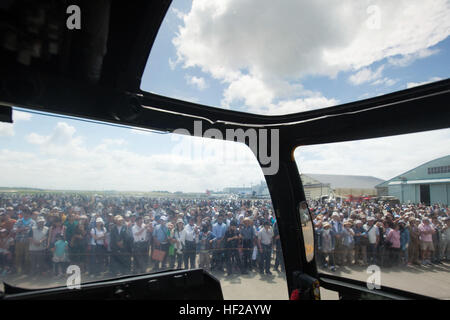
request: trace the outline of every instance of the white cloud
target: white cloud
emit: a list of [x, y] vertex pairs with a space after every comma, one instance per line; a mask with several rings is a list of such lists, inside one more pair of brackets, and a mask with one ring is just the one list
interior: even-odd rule
[[286, 81], [262, 81], [260, 78], [244, 75], [239, 78], [231, 82], [227, 89], [223, 93], [224, 98], [221, 103], [222, 107], [226, 108], [230, 108], [233, 103], [244, 102], [248, 112], [271, 115], [275, 115], [300, 112], [320, 108], [333, 106], [337, 104], [339, 100], [326, 98], [319, 92], [314, 92], [304, 89], [301, 84], [291, 84]]
[[102, 140], [102, 144], [104, 144], [108, 146], [113, 145], [122, 146], [126, 144], [127, 142], [123, 139], [111, 139], [107, 138]]
[[32, 116], [30, 113], [18, 111], [13, 109], [12, 115], [13, 119], [13, 123], [10, 123], [0, 122], [0, 137], [4, 136], [5, 137], [13, 137], [15, 134], [14, 127], [14, 123], [18, 122], [19, 121], [27, 121], [31, 120]]
[[408, 66], [418, 59], [422, 59], [438, 53], [439, 53], [439, 49], [430, 49], [426, 48], [421, 50], [415, 53], [409, 54], [408, 54], [398, 57], [392, 57], [388, 59], [388, 62], [393, 65], [396, 66], [400, 67], [404, 67]]
[[389, 179], [416, 167], [424, 163], [449, 154], [448, 145], [450, 145], [450, 129], [441, 130], [364, 140], [298, 147], [295, 152], [295, 157], [301, 173], [312, 173], [374, 176], [383, 179]]
[[0, 137], [6, 136], [7, 137], [11, 137], [15, 135], [14, 128], [13, 129], [13, 124], [9, 123], [0, 122]]
[[181, 11], [175, 8], [172, 8], [172, 12], [174, 13], [177, 18], [182, 19], [184, 18], [185, 15], [186, 14]]
[[[264, 178], [255, 158], [246, 146], [232, 142], [177, 135], [172, 135], [172, 140], [166, 135], [155, 134], [153, 148], [146, 148], [139, 152], [127, 150], [127, 139], [101, 139], [101, 143], [95, 146], [87, 147], [82, 138], [78, 135], [75, 127], [59, 121], [50, 133], [43, 135], [32, 133], [26, 136], [26, 141], [39, 147], [37, 152], [19, 152], [14, 150], [0, 149], [0, 172], [2, 172], [2, 186], [19, 186], [60, 189], [117, 190], [141, 190], [196, 191], [203, 192], [207, 189], [216, 190], [226, 187], [259, 182]], [[172, 146], [171, 151], [158, 154], [160, 144]]]
[[[418, 0], [340, 1], [299, 1], [283, 0], [279, 1], [261, 0], [246, 1], [236, 0], [211, 1], [206, 0], [193, 1], [190, 12], [179, 16], [184, 20], [173, 43], [177, 51], [177, 60], [171, 64], [179, 64], [184, 68], [199, 67], [202, 71], [223, 82], [227, 87], [224, 91], [223, 101], [225, 106], [240, 100], [251, 109], [266, 110], [268, 114], [279, 113], [277, 101], [302, 99], [307, 98], [291, 88], [292, 96], [279, 96], [279, 83], [298, 83], [306, 75], [318, 75], [334, 77], [341, 71], [362, 71], [373, 63], [391, 57], [390, 64], [405, 65], [416, 59], [431, 55], [436, 51], [432, 47], [450, 35], [450, 6], [447, 0], [423, 1]], [[367, 21], [373, 18], [367, 9], [370, 5], [378, 6], [380, 14], [379, 28], [371, 28]], [[398, 80], [380, 77], [371, 79], [375, 84], [392, 85]], [[354, 78], [355, 82], [363, 83], [365, 78], [375, 76], [367, 71]], [[252, 88], [256, 91], [246, 91], [241, 87]]]
[[349, 77], [349, 81], [354, 85], [358, 85], [375, 80], [379, 79], [382, 75], [382, 72], [384, 68], [384, 66], [380, 66], [376, 71], [372, 71], [370, 68], [366, 68], [362, 69]]
[[257, 108], [262, 106], [269, 105], [275, 97], [275, 93], [273, 92], [272, 88], [268, 87], [264, 82], [257, 78], [247, 75], [243, 75], [243, 76], [230, 83], [229, 87], [224, 91], [224, 99], [221, 103], [225, 105], [230, 105], [234, 101], [245, 99], [245, 105], [253, 108]]
[[39, 146], [41, 152], [47, 155], [63, 155], [68, 154], [79, 157], [82, 156], [86, 149], [82, 145], [83, 141], [82, 137], [75, 137], [76, 128], [64, 122], [58, 122], [50, 135], [43, 136], [36, 133], [30, 133], [25, 138], [27, 142]]
[[382, 77], [385, 66], [383, 65], [379, 67], [374, 71], [369, 68], [364, 68], [352, 75], [348, 78], [349, 82], [354, 85], [359, 85], [370, 82], [371, 85], [380, 85], [391, 86], [397, 83], [398, 80], [387, 78], [389, 77]]
[[185, 80], [186, 78], [187, 83], [195, 87], [200, 90], [203, 90], [207, 88], [208, 86], [206, 83], [205, 79], [202, 77], [198, 77], [194, 76], [186, 75]]
[[398, 79], [392, 79], [385, 77], [381, 79], [379, 79], [371, 83], [373, 85], [379, 85], [392, 86], [398, 82]]
[[18, 111], [13, 109], [13, 120], [14, 122], [19, 121], [28, 121], [32, 119], [32, 114], [27, 112]]
[[[281, 101], [276, 104], [272, 104], [266, 109], [256, 109], [252, 112], [259, 113], [263, 113], [271, 115], [284, 114], [288, 114], [307, 111], [321, 108], [330, 107], [337, 105], [339, 101], [335, 99], [328, 99], [322, 96], [318, 96], [316, 97], [312, 97]], [[249, 110], [252, 111], [252, 109]]]
[[428, 80], [429, 81], [419, 82], [411, 82], [407, 83], [406, 88], [411, 88], [426, 84], [442, 80], [442, 78], [437, 77], [433, 77]]

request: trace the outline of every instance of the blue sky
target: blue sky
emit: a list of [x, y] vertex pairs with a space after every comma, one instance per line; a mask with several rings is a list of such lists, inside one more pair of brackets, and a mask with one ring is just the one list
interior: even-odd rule
[[[284, 114], [326, 107], [379, 95], [447, 78], [450, 73], [450, 4], [449, 0], [421, 1], [388, 1], [380, 0], [328, 2], [323, 0], [313, 1], [224, 0], [220, 1], [200, 0], [194, 1], [174, 1], [159, 32], [140, 85], [143, 90], [212, 106], [263, 114]], [[27, 113], [15, 110], [13, 125], [0, 123], [0, 169], [3, 173], [0, 186], [52, 188], [56, 189], [205, 191], [259, 183], [263, 175], [250, 151], [241, 145], [168, 134], [156, 134], [75, 120]], [[387, 179], [437, 157], [449, 154], [450, 134], [448, 129], [419, 134], [340, 144], [312, 146], [295, 152], [301, 172], [370, 175]]]

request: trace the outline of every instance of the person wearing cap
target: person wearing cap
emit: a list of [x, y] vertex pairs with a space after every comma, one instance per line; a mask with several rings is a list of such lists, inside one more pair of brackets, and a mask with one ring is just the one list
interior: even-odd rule
[[30, 236], [31, 229], [36, 226], [36, 222], [31, 219], [31, 211], [27, 209], [24, 209], [22, 218], [18, 219], [16, 223], [13, 228], [13, 231], [15, 235], [15, 264], [16, 270], [18, 274], [28, 273], [30, 265], [30, 257], [29, 252]]
[[318, 239], [318, 248], [322, 255], [322, 260], [324, 264], [323, 267], [326, 268], [330, 267], [333, 272], [335, 271], [334, 253], [335, 245], [335, 233], [332, 227], [332, 225], [328, 222], [323, 223], [323, 228], [320, 233]]
[[15, 221], [19, 220], [16, 218], [18, 218], [14, 209], [12, 206], [8, 206], [7, 208], [6, 206], [6, 215], [7, 215], [12, 219], [17, 220]]
[[148, 257], [149, 253], [148, 248], [148, 241], [147, 228], [143, 222], [143, 217], [139, 215], [136, 219], [135, 223], [131, 230], [133, 238], [133, 267], [135, 273], [145, 273], [148, 265]]
[[131, 229], [132, 220], [131, 222], [132, 215], [131, 211], [127, 211], [125, 215], [124, 216], [124, 224], [127, 228], [130, 227]]
[[[67, 218], [65, 222], [64, 221], [65, 233], [65, 238], [70, 241], [70, 238], [71, 240], [75, 229], [78, 224], [78, 222], [75, 218], [75, 214], [73, 213], [69, 213]], [[72, 253], [72, 249], [69, 241], [69, 257]]]
[[104, 226], [104, 222], [102, 218], [98, 217], [95, 221], [95, 227], [91, 229], [90, 233], [91, 237], [90, 247], [91, 261], [89, 272], [91, 277], [99, 276], [105, 270], [106, 258], [106, 234], [107, 230]]
[[111, 230], [110, 240], [111, 250], [111, 272], [115, 275], [123, 274], [121, 275], [129, 274], [131, 271], [131, 258], [132, 248], [133, 239], [129, 229], [126, 224], [122, 216], [117, 215], [115, 219], [115, 226]]
[[201, 228], [199, 235], [199, 242], [198, 246], [199, 256], [199, 267], [209, 271], [211, 269], [211, 265], [210, 252], [212, 248], [212, 244], [214, 240], [214, 235], [210, 229], [211, 228], [207, 223], [203, 222]]
[[442, 230], [442, 224], [440, 220], [438, 218], [439, 212], [438, 210], [434, 210], [431, 221], [432, 228], [433, 228], [435, 232], [433, 233], [432, 238], [434, 249], [432, 256], [431, 262], [434, 264], [441, 264], [441, 245], [442, 238], [441, 240]]
[[228, 226], [224, 222], [224, 217], [221, 212], [217, 217], [217, 222], [213, 224], [212, 232], [214, 235], [214, 250], [212, 256], [212, 265], [211, 270], [216, 271], [223, 272], [224, 254], [224, 243], [223, 239]]
[[398, 223], [394, 223], [392, 227], [387, 234], [385, 241], [390, 244], [388, 248], [388, 257], [387, 266], [389, 267], [398, 266], [399, 262], [401, 244], [400, 239], [400, 227]]
[[335, 241], [334, 258], [336, 264], [338, 265], [342, 265], [343, 261], [343, 255], [344, 251], [343, 244], [343, 237], [342, 233], [344, 228], [339, 213], [335, 211], [331, 216], [331, 227], [334, 232]]
[[45, 219], [42, 217], [38, 217], [36, 221], [36, 225], [32, 227], [30, 234], [30, 239], [29, 248], [31, 268], [30, 276], [31, 275], [37, 276], [45, 272], [48, 266], [45, 261], [46, 255], [47, 241], [49, 228], [45, 226]]
[[189, 219], [189, 223], [184, 227], [185, 232], [183, 234], [181, 239], [184, 244], [184, 264], [186, 269], [195, 269], [196, 246], [199, 241], [199, 234], [200, 230], [195, 224], [195, 219], [192, 215]]
[[440, 254], [442, 261], [447, 262], [449, 262], [450, 258], [450, 217], [446, 217], [441, 220], [443, 220], [443, 224], [441, 236], [441, 250]]
[[71, 254], [70, 259], [73, 264], [78, 265], [83, 273], [87, 271], [87, 263], [89, 239], [87, 216], [82, 215], [74, 231], [71, 239], [67, 239], [70, 245], [71, 249]]
[[352, 265], [353, 261], [354, 253], [353, 255], [354, 247], [354, 232], [352, 228], [352, 222], [348, 221], [347, 221], [343, 223], [344, 228], [342, 233], [343, 249], [343, 265], [347, 265], [348, 266]]
[[184, 244], [182, 240], [183, 239], [185, 238], [184, 222], [182, 218], [178, 218], [176, 222], [176, 224], [170, 236], [172, 244], [174, 245], [174, 259], [171, 264], [169, 268], [175, 268], [175, 261], [177, 264], [177, 269], [183, 269], [183, 264], [184, 258], [183, 260], [184, 255], [183, 254]]
[[268, 275], [273, 275], [270, 271], [270, 266], [271, 256], [273, 241], [274, 234], [271, 225], [270, 221], [265, 220], [263, 224], [263, 228], [258, 232], [258, 247], [260, 255], [260, 273], [264, 275], [264, 271]]
[[368, 241], [366, 228], [365, 230], [363, 227], [363, 223], [361, 220], [357, 220], [353, 229], [354, 233], [355, 245], [355, 264], [359, 264], [362, 263], [362, 265], [366, 266], [367, 264], [367, 245]]
[[0, 273], [3, 277], [11, 272], [12, 264], [12, 249], [14, 240], [10, 235], [7, 229], [3, 228], [0, 228]]
[[420, 232], [418, 228], [420, 222], [421, 221], [413, 216], [409, 218], [409, 230], [410, 240], [408, 250], [408, 261], [410, 265], [414, 264], [415, 265], [420, 265], [419, 259], [420, 247]]
[[63, 236], [61, 234], [57, 234], [54, 248], [52, 249], [53, 253], [53, 259], [52, 257], [53, 265], [54, 275], [58, 277], [63, 277], [65, 273], [66, 268], [64, 268], [66, 263], [69, 261], [68, 254], [68, 242], [64, 240]]
[[400, 233], [400, 253], [401, 263], [405, 266], [407, 266], [409, 261], [408, 256], [408, 250], [410, 239], [409, 229], [406, 224], [405, 220], [401, 220], [398, 222]]
[[432, 237], [435, 232], [435, 231], [431, 224], [429, 219], [428, 218], [424, 218], [421, 223], [418, 227], [420, 235], [419, 240], [420, 238], [422, 257], [422, 263], [425, 265], [430, 265], [431, 263], [430, 259], [434, 248]]
[[255, 229], [252, 225], [251, 219], [248, 216], [243, 219], [243, 226], [239, 230], [242, 238], [243, 260], [243, 273], [246, 274], [251, 268], [252, 263], [251, 258], [253, 249], [256, 244], [256, 233]]
[[233, 219], [230, 222], [229, 228], [227, 230], [224, 237], [225, 247], [225, 263], [227, 271], [227, 276], [233, 275], [233, 261], [235, 261], [237, 265], [241, 272], [243, 271], [238, 250], [238, 244], [241, 237], [237, 229], [237, 221]]
[[158, 271], [162, 269], [165, 269], [166, 265], [169, 247], [170, 246], [169, 239], [169, 231], [167, 225], [166, 227], [167, 217], [162, 215], [159, 219], [159, 224], [155, 226], [153, 233], [153, 250], [156, 249], [162, 251], [164, 255], [162, 261], [153, 261], [155, 262], [153, 271]]
[[49, 228], [49, 234], [47, 246], [50, 250], [51, 249], [53, 248], [56, 241], [56, 236], [57, 234], [61, 234], [65, 239], [65, 235], [66, 229], [60, 217], [59, 216], [55, 216], [52, 224]]
[[375, 225], [376, 219], [372, 216], [367, 218], [367, 223], [363, 225], [363, 227], [366, 231], [368, 241], [367, 242], [367, 255], [368, 263], [372, 265], [377, 264], [377, 249], [380, 239], [380, 235], [378, 227]]

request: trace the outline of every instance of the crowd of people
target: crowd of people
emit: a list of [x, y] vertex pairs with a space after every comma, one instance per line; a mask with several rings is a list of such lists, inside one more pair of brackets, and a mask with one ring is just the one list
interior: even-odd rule
[[[236, 200], [176, 199], [113, 195], [108, 196], [96, 195], [41, 194], [25, 195], [17, 193], [0, 193], [0, 275], [15, 275], [64, 277], [67, 266], [78, 265], [82, 273], [90, 277], [128, 275], [169, 269], [202, 268], [214, 272], [244, 274], [255, 272], [271, 275], [273, 271], [284, 272], [283, 258], [278, 227], [270, 200]], [[333, 272], [338, 266], [366, 265], [374, 264], [383, 267], [438, 264], [450, 258], [450, 212], [448, 207], [437, 205], [390, 204], [370, 201], [337, 203], [310, 201], [309, 206], [314, 226], [316, 260], [319, 268], [330, 268]]]
[[355, 203], [324, 203], [314, 202], [310, 203], [315, 229], [315, 240], [318, 265], [323, 268], [328, 268], [335, 272], [336, 266], [369, 265], [376, 265], [380, 267], [406, 267], [416, 265], [422, 265], [441, 264], [450, 260], [450, 209], [446, 206], [437, 204], [429, 206], [422, 204], [394, 204], [378, 202], [363, 201]]
[[169, 199], [114, 195], [114, 196], [47, 194], [26, 195], [5, 193], [0, 195], [0, 274], [25, 275], [36, 277], [44, 275], [63, 277], [68, 265], [78, 265], [82, 273], [92, 277], [137, 274], [167, 269], [202, 268], [215, 272], [247, 274], [252, 271], [271, 274], [271, 270], [284, 271], [278, 230], [270, 200], [216, 200], [194, 199]]

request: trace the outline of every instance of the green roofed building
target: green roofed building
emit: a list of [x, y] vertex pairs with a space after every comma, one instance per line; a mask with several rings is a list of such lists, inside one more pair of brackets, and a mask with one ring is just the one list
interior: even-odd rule
[[396, 197], [403, 203], [424, 203], [428, 205], [439, 204], [448, 205], [450, 202], [450, 155], [427, 162], [422, 165], [397, 176], [376, 186], [379, 196], [387, 195]]

